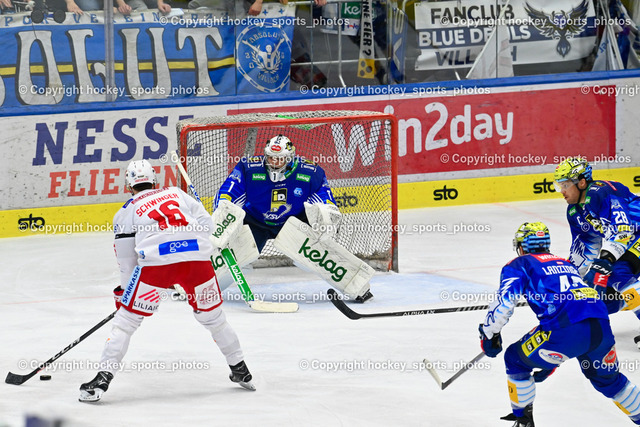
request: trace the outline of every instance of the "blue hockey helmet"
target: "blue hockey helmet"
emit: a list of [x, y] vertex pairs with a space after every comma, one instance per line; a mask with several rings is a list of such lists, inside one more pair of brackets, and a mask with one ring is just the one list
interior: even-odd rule
[[547, 226], [541, 222], [524, 222], [518, 229], [515, 234], [513, 241], [514, 250], [518, 250], [519, 246], [523, 248], [524, 253], [535, 253], [548, 252], [550, 247], [550, 234]]

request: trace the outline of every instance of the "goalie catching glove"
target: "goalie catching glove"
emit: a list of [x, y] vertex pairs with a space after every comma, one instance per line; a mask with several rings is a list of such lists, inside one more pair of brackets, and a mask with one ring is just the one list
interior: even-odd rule
[[210, 239], [213, 245], [217, 248], [226, 248], [231, 240], [233, 239], [242, 227], [245, 215], [245, 211], [237, 205], [225, 199], [221, 199], [212, 215], [213, 225], [213, 231]]
[[337, 206], [332, 204], [304, 202], [305, 212], [309, 223], [315, 231], [318, 231], [322, 233], [326, 233], [332, 236], [336, 234], [339, 225], [342, 219], [342, 215]]

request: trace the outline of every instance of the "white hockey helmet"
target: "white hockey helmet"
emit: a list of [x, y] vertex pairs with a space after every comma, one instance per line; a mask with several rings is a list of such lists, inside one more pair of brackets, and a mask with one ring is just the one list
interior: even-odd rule
[[281, 135], [277, 135], [269, 140], [266, 145], [264, 152], [264, 162], [272, 182], [278, 182], [284, 180], [287, 167], [292, 166], [295, 156], [295, 147], [288, 137]]
[[135, 186], [140, 184], [149, 183], [155, 186], [157, 181], [155, 172], [150, 163], [146, 160], [139, 160], [133, 161], [127, 167], [125, 179], [127, 188], [131, 191]]

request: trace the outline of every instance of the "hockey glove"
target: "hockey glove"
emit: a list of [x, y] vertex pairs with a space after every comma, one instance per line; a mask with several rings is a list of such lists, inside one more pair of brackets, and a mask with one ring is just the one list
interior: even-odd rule
[[555, 368], [551, 369], [542, 369], [534, 371], [532, 375], [533, 378], [535, 383], [543, 382], [545, 380], [552, 374], [554, 373], [557, 368], [556, 366]]
[[585, 283], [592, 287], [596, 289], [599, 287], [606, 287], [608, 279], [612, 272], [612, 264], [608, 259], [599, 258], [594, 260], [584, 278]]
[[489, 357], [493, 358], [497, 356], [502, 350], [502, 339], [500, 333], [494, 334], [492, 338], [488, 338], [484, 332], [483, 328], [483, 324], [480, 324], [479, 327], [481, 346], [484, 353]]
[[244, 218], [246, 213], [241, 207], [225, 199], [221, 199], [218, 204], [212, 215], [212, 219], [214, 228], [210, 239], [214, 247], [222, 249], [227, 247], [229, 242], [236, 237], [242, 227]]
[[342, 219], [342, 215], [338, 208], [334, 204], [316, 203], [312, 203], [304, 202], [305, 212], [310, 225], [312, 225], [314, 230], [318, 230], [331, 236], [332, 238], [336, 233], [338, 227]]
[[124, 291], [124, 290], [120, 285], [113, 289], [113, 291], [115, 304], [116, 306], [116, 310], [120, 309], [121, 305], [122, 307], [121, 301]]

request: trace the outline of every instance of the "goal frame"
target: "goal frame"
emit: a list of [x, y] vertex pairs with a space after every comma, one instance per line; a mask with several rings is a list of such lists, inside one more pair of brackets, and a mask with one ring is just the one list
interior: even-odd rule
[[[177, 125], [178, 131], [178, 151], [180, 158], [180, 162], [187, 172], [187, 142], [188, 134], [192, 131], [209, 131], [248, 127], [286, 127], [319, 124], [336, 124], [348, 122], [356, 122], [364, 120], [387, 120], [391, 123], [390, 136], [391, 168], [390, 187], [391, 209], [391, 259], [387, 268], [389, 271], [399, 272], [398, 245], [398, 193], [397, 185], [398, 165], [398, 121], [394, 115], [371, 111], [371, 115], [364, 114], [356, 116], [332, 116], [297, 118], [288, 116], [287, 112], [268, 112], [281, 116], [281, 118], [265, 119], [253, 121], [246, 121], [203, 124], [193, 124]], [[179, 180], [180, 188], [186, 192], [187, 186], [185, 180]], [[317, 111], [308, 111], [312, 113], [322, 113], [322, 109]], [[233, 114], [224, 117], [233, 118]], [[358, 113], [368, 113], [359, 110]], [[299, 114], [303, 112], [296, 112], [291, 114]]]

